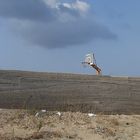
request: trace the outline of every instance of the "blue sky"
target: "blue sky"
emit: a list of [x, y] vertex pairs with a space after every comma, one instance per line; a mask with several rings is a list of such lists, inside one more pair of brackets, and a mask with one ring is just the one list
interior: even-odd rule
[[81, 63], [84, 59], [85, 54], [93, 52], [96, 56], [97, 64], [101, 67], [103, 75], [128, 76], [140, 76], [140, 46], [139, 48], [140, 42], [140, 15], [139, 17], [140, 10], [139, 6], [140, 2], [139, 0], [116, 0], [118, 1], [107, 0], [60, 0], [0, 0], [0, 69], [8, 69], [32, 71], [55, 72], [80, 73], [89, 74], [95, 74], [95, 71], [91, 68], [83, 68]]

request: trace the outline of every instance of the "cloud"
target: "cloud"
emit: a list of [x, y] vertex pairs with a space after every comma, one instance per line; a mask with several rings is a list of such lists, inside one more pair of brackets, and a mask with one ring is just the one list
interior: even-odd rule
[[30, 20], [43, 21], [41, 20], [45, 21], [47, 20], [49, 21], [54, 18], [55, 14], [55, 13], [49, 6], [45, 5], [43, 1], [41, 0], [0, 0], [0, 16], [6, 18], [13, 18], [23, 20]]
[[86, 20], [84, 19], [75, 20], [70, 22], [64, 22], [58, 21], [47, 25], [43, 23], [38, 24], [32, 23], [24, 24], [21, 30], [19, 27], [19, 32], [22, 32], [24, 37], [27, 40], [34, 43], [34, 44], [42, 46], [49, 48], [59, 48], [83, 44], [87, 43], [95, 39], [114, 39], [117, 37], [112, 32], [108, 30], [108, 28], [102, 25], [100, 25], [96, 23], [90, 19], [87, 18]]
[[85, 2], [77, 0], [75, 3], [62, 3], [62, 7], [67, 9], [68, 10], [80, 12], [78, 13], [81, 14], [81, 15], [87, 13], [90, 8], [90, 5]]
[[48, 5], [52, 8], [56, 8], [58, 3], [59, 3], [59, 0], [43, 0], [43, 2], [47, 5]]
[[15, 30], [14, 31], [20, 34], [22, 37], [30, 42], [35, 45], [42, 46], [48, 48], [56, 48], [72, 46], [83, 44], [87, 43], [96, 39], [115, 39], [117, 36], [113, 33], [105, 26], [96, 22], [93, 16], [89, 11], [90, 10], [90, 6], [87, 2], [78, 0], [76, 0], [73, 2], [63, 2], [59, 0], [11, 0], [13, 1], [5, 0], [1, 0], [0, 3], [0, 17], [2, 17], [8, 20]]

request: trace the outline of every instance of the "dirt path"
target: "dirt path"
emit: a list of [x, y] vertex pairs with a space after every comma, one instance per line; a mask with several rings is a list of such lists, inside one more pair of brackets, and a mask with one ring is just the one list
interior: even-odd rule
[[0, 110], [0, 139], [3, 140], [67, 140], [71, 139], [76, 140], [139, 140], [140, 136], [140, 115], [101, 115], [87, 114], [76, 112], [78, 113], [66, 112], [61, 113], [59, 112], [43, 112], [45, 113], [40, 112], [36, 115], [37, 111], [32, 110], [28, 111], [20, 110]]

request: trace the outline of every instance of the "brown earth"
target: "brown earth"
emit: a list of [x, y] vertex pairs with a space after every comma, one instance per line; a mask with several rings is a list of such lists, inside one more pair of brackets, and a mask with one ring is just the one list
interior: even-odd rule
[[106, 114], [110, 114], [114, 113], [115, 114], [140, 114], [140, 78], [136, 77], [118, 77], [104, 76], [86, 75], [76, 74], [54, 73], [44, 73], [34, 72], [14, 71], [10, 71], [0, 70], [0, 108], [17, 109], [46, 109], [51, 111], [56, 110], [62, 111], [87, 112], [85, 113], [92, 112], [96, 113], [103, 112]]
[[[0, 112], [0, 140], [70, 140], [68, 139], [77, 140], [139, 140], [140, 136], [140, 115], [101, 115], [103, 114], [94, 115], [91, 117], [86, 113], [82, 113], [78, 112], [74, 113], [70, 112], [62, 112], [61, 115], [57, 112], [49, 112], [41, 113], [40, 111], [34, 110], [5, 110], [1, 109]], [[39, 111], [39, 115], [35, 114]]]

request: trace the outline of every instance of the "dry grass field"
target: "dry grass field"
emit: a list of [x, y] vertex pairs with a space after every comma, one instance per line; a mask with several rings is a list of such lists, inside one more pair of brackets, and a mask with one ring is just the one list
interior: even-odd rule
[[59, 114], [58, 112], [47, 112], [36, 114], [39, 111], [33, 110], [5, 110], [1, 109], [0, 112], [0, 140], [70, 140], [68, 139], [75, 140], [139, 140], [140, 136], [140, 115], [103, 115], [101, 114], [90, 116], [86, 113], [74, 112], [76, 113], [68, 112], [63, 112]]

